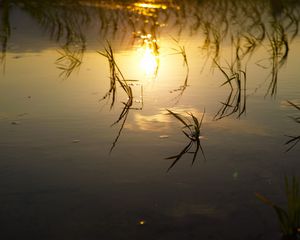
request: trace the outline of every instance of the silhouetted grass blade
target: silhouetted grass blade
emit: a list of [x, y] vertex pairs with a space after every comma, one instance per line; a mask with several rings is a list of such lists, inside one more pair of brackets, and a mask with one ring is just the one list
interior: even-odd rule
[[188, 152], [192, 145], [192, 141], [190, 141], [183, 149], [179, 154], [171, 157], [165, 158], [168, 159], [172, 159], [176, 158], [175, 159], [167, 170], [167, 172], [171, 170], [174, 166], [180, 159], [182, 156]]

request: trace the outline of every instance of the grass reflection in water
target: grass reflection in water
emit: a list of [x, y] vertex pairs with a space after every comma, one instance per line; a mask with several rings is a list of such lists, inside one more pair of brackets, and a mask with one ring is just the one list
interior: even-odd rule
[[[203, 67], [199, 65], [199, 70], [210, 64], [223, 78], [221, 85], [227, 92], [219, 107], [214, 115], [214, 120], [220, 120], [226, 117], [234, 117], [239, 118], [245, 115], [247, 107], [248, 88], [252, 81], [256, 84], [251, 74], [256, 71], [257, 66], [261, 68], [259, 74], [266, 73], [267, 79], [258, 78], [258, 84], [252, 88], [264, 86], [263, 95], [275, 98], [280, 88], [280, 70], [287, 63], [291, 49], [291, 42], [298, 37], [300, 14], [299, 1], [250, 0], [246, 1], [227, 0], [145, 1], [117, 1], [47, 0], [41, 1], [35, 0], [0, 0], [0, 41], [1, 45], [0, 62], [5, 70], [6, 54], [14, 51], [10, 46], [11, 36], [15, 33], [10, 22], [12, 9], [16, 8], [30, 16], [59, 47], [56, 65], [61, 71], [60, 76], [64, 79], [72, 77], [74, 72], [79, 71], [83, 61], [86, 50], [92, 44], [96, 40], [109, 39], [103, 51], [97, 53], [106, 58], [109, 65], [109, 88], [99, 101], [108, 103], [110, 109], [117, 105], [118, 97], [123, 97], [122, 107], [115, 120], [111, 126], [119, 126], [117, 134], [113, 141], [110, 152], [114, 150], [121, 135], [131, 110], [143, 110], [144, 103], [143, 96], [143, 86], [140, 81], [127, 79], [117, 64], [116, 55], [110, 41], [121, 45], [128, 40], [127, 49], [139, 48], [143, 54], [142, 65], [147, 75], [159, 78], [159, 72], [166, 69], [161, 68], [160, 55], [164, 50], [160, 40], [170, 32], [177, 33], [173, 39], [175, 43], [174, 54], [183, 58], [184, 77], [178, 85], [167, 86], [162, 90], [168, 92], [171, 88], [177, 104], [189, 85], [198, 75], [191, 71], [195, 65], [195, 58], [190, 58], [189, 51], [178, 39], [189, 36], [195, 37], [197, 53], [205, 56]], [[205, 112], [199, 121], [192, 112], [188, 112], [186, 116], [167, 109], [167, 113], [182, 124], [182, 131], [186, 138], [187, 143], [180, 152], [167, 158], [171, 161], [168, 172], [185, 156], [191, 156], [191, 166], [199, 156], [206, 160], [205, 152], [201, 144], [202, 126]], [[293, 179], [291, 185], [286, 179], [286, 187], [288, 200], [293, 199], [289, 203], [288, 210], [283, 209], [260, 196], [261, 200], [272, 206], [281, 222], [282, 231], [285, 235], [294, 234], [299, 224], [299, 200], [298, 183]], [[293, 149], [300, 140], [300, 136], [292, 134], [286, 142], [288, 152]], [[196, 94], [189, 96], [192, 104], [197, 105], [197, 89]], [[252, 58], [260, 59], [255, 66], [249, 67]], [[288, 103], [295, 109], [300, 110], [299, 106], [292, 101]], [[225, 56], [226, 49], [231, 49], [231, 56]], [[292, 117], [296, 124], [300, 122], [299, 117]], [[91, 28], [98, 33], [89, 35]], [[225, 136], [215, 133], [216, 138]], [[256, 55], [258, 48], [262, 55]], [[135, 103], [139, 102], [140, 106], [134, 107]], [[167, 105], [162, 105], [161, 108], [165, 109]], [[93, 39], [86, 38], [93, 35]], [[296, 211], [289, 209], [295, 207]]]
[[[298, 136], [286, 136], [290, 138], [285, 144], [291, 146], [285, 151], [287, 152], [291, 150], [295, 147], [298, 142], [300, 142], [300, 135]], [[290, 101], [287, 101], [291, 106], [300, 111], [300, 106], [299, 106], [294, 103]], [[300, 123], [300, 116], [296, 116], [298, 117], [291, 117], [296, 123]]]
[[[205, 110], [203, 113], [200, 122], [199, 121], [193, 114], [194, 113], [188, 113], [186, 114], [190, 117], [188, 118], [187, 118], [183, 116], [168, 109], [167, 108], [168, 113], [174, 117], [180, 122], [183, 124], [182, 131], [185, 136], [189, 139], [189, 143], [185, 146], [179, 154], [169, 157], [165, 158], [167, 159], [174, 160], [170, 166], [166, 171], [170, 171], [175, 165], [186, 153], [190, 153], [193, 154], [192, 162], [191, 164], [193, 165], [197, 157], [197, 155], [200, 148], [203, 157], [206, 161], [206, 159], [203, 148], [202, 148], [200, 139], [201, 137], [201, 128], [203, 120], [205, 114]], [[194, 151], [190, 152], [190, 149], [194, 146], [195, 146]]]
[[111, 147], [110, 152], [114, 149], [120, 136], [123, 129], [128, 116], [130, 110], [133, 109], [138, 110], [142, 110], [143, 106], [143, 88], [141, 84], [141, 101], [142, 107], [138, 108], [132, 108], [133, 102], [133, 93], [132, 88], [130, 82], [136, 82], [139, 80], [129, 80], [125, 78], [117, 64], [114, 55], [113, 50], [109, 42], [107, 42], [107, 46], [104, 50], [104, 52], [98, 52], [98, 53], [108, 59], [109, 64], [110, 74], [110, 88], [100, 101], [112, 98], [110, 106], [110, 110], [114, 106], [116, 98], [116, 94], [118, 85], [120, 86], [122, 90], [126, 93], [127, 98], [127, 102], [123, 102], [124, 107], [120, 114], [118, 118], [112, 125], [112, 126], [122, 121], [121, 126], [117, 135]]

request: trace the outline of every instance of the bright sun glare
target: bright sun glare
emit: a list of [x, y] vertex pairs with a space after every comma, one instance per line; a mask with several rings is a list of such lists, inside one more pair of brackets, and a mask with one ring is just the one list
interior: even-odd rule
[[147, 76], [154, 76], [158, 65], [157, 62], [156, 57], [155, 57], [152, 49], [151, 49], [147, 46], [148, 47], [143, 47], [140, 49], [138, 50], [142, 51], [142, 58], [140, 64], [141, 69], [144, 71]]
[[142, 69], [146, 76], [153, 77], [155, 77], [157, 71], [158, 65], [158, 58], [156, 40], [153, 40], [151, 34], [147, 34], [149, 35], [141, 36], [142, 41], [143, 39], [143, 44], [138, 49], [139, 54], [140, 52], [141, 57], [140, 64], [140, 68]]

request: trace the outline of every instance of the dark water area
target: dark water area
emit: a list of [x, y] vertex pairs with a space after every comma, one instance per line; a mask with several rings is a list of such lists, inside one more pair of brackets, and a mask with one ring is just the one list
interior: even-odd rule
[[300, 225], [300, 198], [298, 181], [300, 169], [300, 84], [299, 60], [300, 52], [299, 24], [300, 20], [300, 2], [293, 0], [286, 1], [274, 0], [185, 0], [108, 1], [92, 0], [35, 0], [0, 0], [0, 221], [1, 239], [82, 240], [172, 239], [261, 240], [299, 239]]

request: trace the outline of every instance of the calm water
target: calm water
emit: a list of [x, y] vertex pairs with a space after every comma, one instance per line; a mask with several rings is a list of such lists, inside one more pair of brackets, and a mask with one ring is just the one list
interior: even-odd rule
[[[299, 1], [236, 1], [232, 0], [196, 1], [49, 1], [1, 0], [0, 5], [1, 74], [0, 79], [0, 226], [2, 239], [83, 239], [87, 240], [155, 239], [281, 239], [281, 233], [275, 213], [255, 197], [256, 192], [281, 205], [285, 205], [284, 176], [299, 176], [300, 164], [299, 160], [300, 146], [297, 142], [299, 134], [299, 110], [291, 104], [300, 105], [299, 69], [300, 41], [299, 33], [300, 9]], [[190, 113], [200, 120], [204, 116], [200, 131], [200, 140], [191, 141], [191, 148], [170, 168], [175, 159], [166, 159], [182, 152], [190, 141], [183, 133], [183, 123], [169, 113], [167, 109], [193, 122]], [[111, 47], [114, 59], [110, 64], [107, 57], [100, 55]], [[197, 143], [202, 144], [192, 165]], [[118, 75], [110, 75], [113, 67]], [[116, 76], [120, 82], [110, 82]]]

